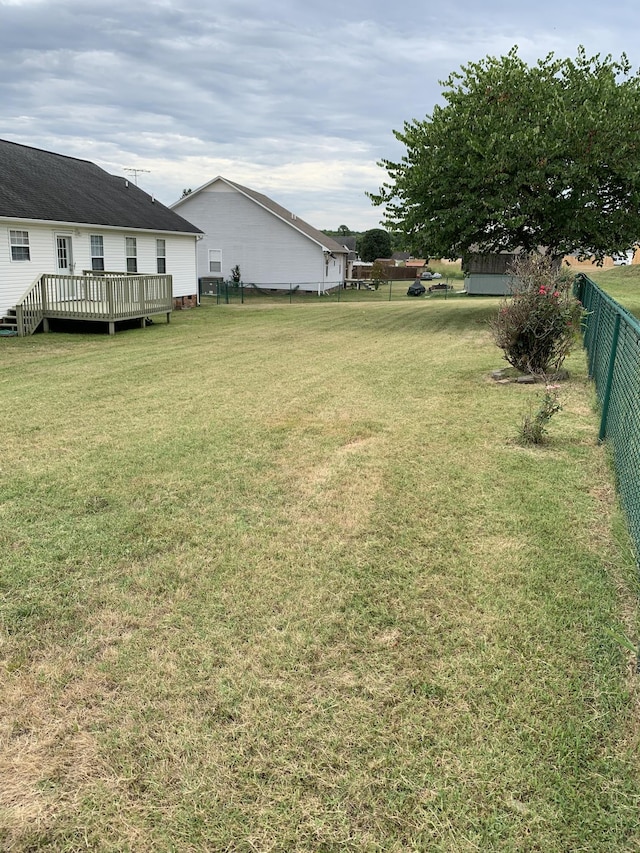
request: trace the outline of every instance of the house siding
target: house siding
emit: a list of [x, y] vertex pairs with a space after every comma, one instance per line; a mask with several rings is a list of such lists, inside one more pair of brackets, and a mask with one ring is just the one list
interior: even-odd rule
[[508, 295], [512, 292], [516, 279], [512, 276], [501, 274], [473, 273], [466, 276], [464, 280], [464, 287], [466, 292], [471, 295]]
[[[71, 237], [74, 268], [74, 274], [78, 275], [91, 270], [90, 235], [102, 235], [104, 245], [104, 266], [107, 271], [122, 272], [126, 271], [125, 237], [130, 236], [136, 237], [137, 247], [138, 273], [157, 274], [156, 255], [156, 238], [163, 238], [166, 242], [166, 272], [173, 276], [173, 297], [191, 296], [197, 293], [195, 236], [190, 234], [181, 235], [161, 232], [149, 232], [109, 229], [99, 226], [81, 226], [58, 224], [37, 224], [16, 220], [4, 220], [0, 226], [0, 314], [4, 313], [18, 301], [29, 287], [44, 273], [53, 273], [57, 272], [56, 234], [64, 234]], [[29, 231], [30, 261], [15, 261], [11, 260], [10, 231], [15, 229]]]
[[197, 268], [199, 277], [218, 275], [209, 271], [209, 250], [220, 250], [222, 254], [220, 278], [229, 279], [233, 267], [238, 264], [244, 282], [272, 288], [287, 288], [292, 285], [308, 290], [321, 292], [339, 285], [345, 278], [345, 255], [329, 256], [327, 267], [322, 247], [305, 235], [295, 230], [295, 217], [286, 222], [222, 181], [218, 181], [174, 206], [177, 212], [206, 233], [197, 248]]

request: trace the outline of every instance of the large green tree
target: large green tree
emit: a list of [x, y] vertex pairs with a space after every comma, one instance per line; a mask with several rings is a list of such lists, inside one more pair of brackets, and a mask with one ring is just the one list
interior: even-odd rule
[[379, 258], [390, 258], [392, 251], [390, 234], [386, 231], [382, 229], [370, 229], [362, 234], [357, 244], [359, 254], [363, 262], [372, 262]]
[[454, 258], [470, 250], [486, 253], [544, 246], [554, 257], [576, 251], [583, 257], [622, 253], [640, 239], [640, 75], [633, 73], [625, 55], [615, 62], [610, 55], [589, 57], [581, 47], [575, 60], [557, 58], [550, 54], [531, 68], [521, 59], [515, 46], [507, 55], [468, 64], [442, 82], [444, 103], [423, 120], [406, 121], [403, 130], [393, 132], [407, 150], [399, 162], [381, 161], [390, 178], [371, 201], [386, 208], [385, 226], [405, 233], [407, 244], [414, 253]]

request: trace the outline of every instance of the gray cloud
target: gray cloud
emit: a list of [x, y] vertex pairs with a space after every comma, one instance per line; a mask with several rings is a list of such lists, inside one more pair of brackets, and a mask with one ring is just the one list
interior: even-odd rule
[[255, 0], [204, 2], [142, 0], [136, 3], [71, 0], [0, 0], [0, 74], [3, 80], [0, 137], [91, 159], [117, 174], [126, 166], [148, 168], [139, 183], [166, 203], [176, 200], [184, 186], [199, 186], [219, 173], [262, 190], [321, 228], [346, 223], [358, 229], [376, 225], [381, 214], [371, 208], [363, 192], [376, 189], [385, 176], [375, 161], [400, 154], [392, 133], [405, 120], [426, 115], [440, 97], [439, 81], [463, 63], [506, 52], [515, 43], [530, 62], [552, 50], [561, 55], [574, 55], [579, 42], [590, 51], [619, 54], [626, 47], [633, 63], [639, 52], [625, 41], [626, 32], [635, 32], [639, 14], [629, 2], [616, 5], [620, 23], [612, 22], [609, 9], [588, 0], [577, 17], [574, 4], [565, 0], [517, 9], [503, 1], [453, 0], [445, 10], [417, 1], [339, 3], [334, 0], [277, 0], [266, 5]]

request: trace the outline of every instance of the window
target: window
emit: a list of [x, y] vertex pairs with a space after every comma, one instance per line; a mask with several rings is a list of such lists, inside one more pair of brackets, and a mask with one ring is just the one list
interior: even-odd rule
[[158, 274], [166, 274], [166, 243], [165, 239], [156, 239], [157, 270]]
[[209, 272], [214, 273], [221, 273], [222, 267], [222, 256], [221, 250], [209, 250]]
[[91, 261], [91, 269], [95, 271], [105, 271], [104, 254], [104, 243], [102, 235], [90, 235]]
[[30, 257], [29, 236], [28, 231], [18, 230], [10, 230], [11, 259], [14, 261], [29, 261]]
[[126, 237], [126, 267], [127, 273], [137, 273], [137, 239], [134, 237]]

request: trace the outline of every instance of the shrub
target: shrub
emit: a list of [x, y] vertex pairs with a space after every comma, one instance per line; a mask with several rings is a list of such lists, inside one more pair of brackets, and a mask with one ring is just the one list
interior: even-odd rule
[[549, 257], [535, 253], [519, 257], [509, 270], [516, 282], [511, 296], [503, 302], [496, 316], [489, 322], [495, 342], [503, 350], [505, 359], [520, 372], [541, 376], [545, 376], [557, 372], [574, 344], [582, 316], [582, 307], [572, 293], [573, 276], [567, 271], [560, 271]]
[[391, 273], [389, 267], [378, 260], [374, 262], [372, 269], [372, 283], [376, 290], [378, 289], [381, 284], [391, 277]]
[[547, 426], [553, 415], [563, 410], [558, 398], [558, 385], [547, 385], [539, 407], [535, 413], [531, 409], [529, 413], [524, 416], [523, 421], [518, 433], [518, 441], [524, 445], [538, 445], [543, 443], [547, 432]]

